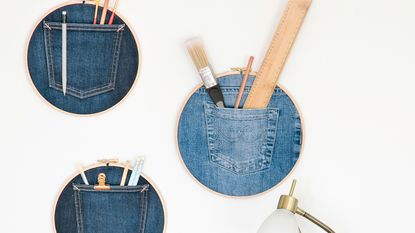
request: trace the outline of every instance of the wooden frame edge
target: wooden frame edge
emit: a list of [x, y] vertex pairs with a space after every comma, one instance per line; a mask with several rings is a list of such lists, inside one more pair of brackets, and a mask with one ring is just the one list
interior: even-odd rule
[[[300, 152], [297, 160], [293, 167], [290, 171], [281, 181], [276, 184], [271, 188], [262, 192], [253, 195], [245, 196], [233, 196], [220, 193], [209, 188], [196, 179], [187, 167], [183, 160], [178, 143], [178, 130], [180, 118], [186, 105], [191, 97], [197, 90], [203, 86], [203, 83], [200, 83], [188, 94], [186, 98], [183, 102], [180, 108], [176, 121], [175, 134], [175, 138], [176, 152], [180, 162], [185, 169], [185, 170], [194, 181], [203, 188], [211, 193], [218, 195], [225, 198], [240, 199], [249, 199], [265, 195], [273, 191], [283, 184], [285, 181], [289, 179], [296, 169], [298, 165], [301, 161], [303, 157], [303, 153], [305, 145], [305, 126], [302, 113], [297, 102], [293, 97], [291, 93], [284, 87], [278, 83], [278, 87], [282, 89], [289, 97], [293, 103], [297, 110], [299, 114], [302, 127], [301, 128], [302, 137], [301, 138], [302, 143]], [[241, 74], [236, 71], [228, 71], [217, 74], [217, 78], [222, 78], [229, 75]], [[249, 73], [252, 75], [256, 75], [257, 74], [256, 70]]]
[[[106, 113], [114, 109], [124, 102], [131, 94], [136, 88], [137, 84], [141, 77], [142, 65], [142, 48], [140, 42], [136, 33], [134, 29], [130, 26], [130, 22], [123, 17], [119, 12], [116, 12], [116, 15], [123, 20], [130, 30], [137, 45], [138, 55], [138, 66], [137, 73], [135, 77], [134, 81], [130, 89], [124, 97], [120, 101], [109, 108], [105, 110], [96, 113], [86, 114], [79, 114], [68, 112], [57, 107], [52, 104], [42, 96], [34, 84], [29, 70], [28, 59], [28, 51], [30, 42], [34, 32], [36, 28], [42, 21], [45, 17], [54, 11], [62, 7], [71, 5], [82, 4], [81, 0], [76, 1], [74, 0], [69, 0], [54, 7], [49, 10], [45, 13], [37, 20], [30, 33], [27, 39], [25, 48], [24, 53], [24, 64], [28, 81], [30, 85], [36, 94], [42, 102], [46, 102], [46, 104], [54, 109], [67, 115], [72, 116], [84, 118], [98, 116]], [[93, 5], [93, 2], [89, 1], [86, 1], [85, 4]], [[112, 11], [114, 9], [110, 8], [108, 9]], [[102, 6], [102, 3], [99, 5]]]

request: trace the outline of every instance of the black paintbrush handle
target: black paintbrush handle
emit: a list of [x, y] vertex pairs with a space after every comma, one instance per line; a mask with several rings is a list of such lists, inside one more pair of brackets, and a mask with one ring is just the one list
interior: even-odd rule
[[217, 85], [216, 85], [212, 87], [207, 89], [209, 95], [213, 101], [216, 105], [218, 107], [220, 107], [224, 108], [225, 107], [224, 98], [220, 87], [218, 83]]

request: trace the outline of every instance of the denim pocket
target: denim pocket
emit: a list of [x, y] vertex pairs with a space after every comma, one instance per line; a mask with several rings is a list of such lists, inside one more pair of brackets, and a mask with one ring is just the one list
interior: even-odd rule
[[128, 233], [144, 233], [146, 224], [148, 201], [148, 193], [149, 185], [135, 186], [111, 186], [111, 190], [95, 190], [94, 186], [73, 184], [74, 194], [75, 200], [76, 216], [78, 233]]
[[[67, 23], [67, 94], [82, 99], [98, 95], [115, 89], [115, 83], [117, 75], [118, 65], [122, 36], [125, 25], [101, 25], [87, 24]], [[62, 57], [62, 23], [44, 21], [43, 25], [49, 85], [49, 87], [62, 92]]]
[[205, 113], [209, 153], [210, 161], [221, 167], [239, 175], [247, 174], [267, 169], [270, 167], [276, 138], [279, 110], [275, 108], [257, 109], [253, 110], [241, 109], [219, 108], [212, 104], [205, 104]]

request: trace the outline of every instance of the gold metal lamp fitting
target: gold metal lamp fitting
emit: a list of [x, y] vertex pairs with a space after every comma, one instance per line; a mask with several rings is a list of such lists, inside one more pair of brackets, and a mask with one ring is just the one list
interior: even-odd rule
[[277, 208], [280, 209], [284, 209], [289, 211], [295, 214], [302, 216], [315, 224], [320, 227], [324, 230], [329, 233], [335, 233], [332, 229], [322, 222], [305, 211], [298, 207], [298, 201], [299, 200], [294, 197], [293, 196], [295, 188], [297, 181], [293, 180], [289, 195], [281, 195], [279, 201]]
[[289, 195], [281, 195], [280, 198], [277, 209], [284, 209], [289, 211], [295, 214], [298, 207], [298, 199], [296, 199], [293, 195], [296, 184], [296, 180], [293, 180]]

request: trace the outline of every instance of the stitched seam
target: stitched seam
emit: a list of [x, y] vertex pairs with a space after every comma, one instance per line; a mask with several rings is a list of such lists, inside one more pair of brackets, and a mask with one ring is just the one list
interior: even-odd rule
[[[118, 64], [121, 44], [122, 34], [123, 30], [124, 32], [124, 27], [121, 29], [117, 26], [116, 30], [106, 30], [109, 31], [114, 31], [116, 34], [114, 40], [114, 46], [112, 56], [111, 74], [110, 78], [109, 83], [84, 91], [81, 90], [72, 86], [67, 86], [67, 93], [78, 98], [83, 99], [111, 91], [115, 89], [116, 76], [118, 69]], [[49, 70], [48, 68], [49, 80], [49, 86], [58, 91], [62, 91], [62, 85], [55, 82], [53, 55], [51, 47], [51, 35], [50, 31], [44, 31], [47, 35], [48, 40], [46, 49], [48, 54], [47, 59]], [[58, 27], [48, 24], [52, 28], [56, 28], [60, 29], [62, 27]], [[67, 28], [72, 30], [74, 28]]]
[[[268, 119], [268, 115], [270, 110], [277, 111], [277, 109], [275, 108], [267, 108], [260, 110], [252, 110], [248, 109], [240, 110], [242, 109], [236, 110], [224, 108], [218, 108], [212, 104], [205, 104], [206, 108], [210, 109], [211, 114], [215, 113], [215, 117], [220, 118], [232, 120], [255, 120]], [[235, 113], [242, 113], [242, 115], [235, 115]]]
[[294, 152], [300, 153], [299, 152], [301, 151], [302, 139], [302, 129], [301, 120], [299, 116], [296, 116], [296, 118], [294, 122]]
[[141, 214], [140, 225], [138, 233], [144, 233], [146, 225], [147, 213], [148, 197], [148, 189], [143, 191], [141, 196], [142, 202], [143, 203], [141, 207]]
[[[266, 139], [264, 143], [264, 145], [266, 149], [266, 151], [264, 155], [265, 159], [268, 163], [269, 164], [265, 167], [270, 167], [271, 165], [273, 152], [276, 145], [277, 132], [278, 128], [279, 114], [279, 110], [275, 111], [270, 110], [268, 116], [269, 116], [268, 121], [267, 127], [268, 127]], [[275, 122], [275, 123], [272, 122], [276, 121]]]
[[77, 90], [76, 96], [82, 99], [90, 97], [104, 93], [115, 89], [116, 76], [117, 72], [120, 51], [121, 39], [123, 30], [118, 31], [117, 29], [116, 34], [114, 39], [114, 43], [112, 57], [111, 73], [109, 83], [104, 86], [100, 86], [95, 88], [84, 91], [80, 90]]
[[[89, 31], [106, 32], [115, 32], [118, 30], [114, 29], [109, 29], [93, 28], [89, 28], [75, 27], [67, 26], [67, 30], [78, 31]], [[62, 30], [61, 29], [61, 27], [52, 27], [52, 29]]]
[[142, 226], [141, 228], [142, 223], [143, 207], [143, 197], [144, 193], [140, 193], [142, 194], [138, 196], [139, 204], [139, 211], [138, 220], [137, 233], [141, 233]]
[[78, 192], [79, 202], [80, 217], [81, 217], [80, 219], [81, 223], [81, 232], [83, 233], [84, 231], [84, 226], [83, 215], [83, 211], [81, 199], [81, 194], [82, 193]]
[[[217, 113], [214, 115], [218, 118], [226, 119], [231, 120], [244, 120], [242, 121], [251, 120], [262, 120], [267, 119], [266, 112], [263, 116], [249, 115], [240, 115], [237, 117], [233, 114], [229, 114]], [[259, 113], [262, 114], [264, 113]]]
[[123, 32], [121, 31], [116, 33], [114, 40], [114, 43], [112, 51], [112, 62], [109, 83], [104, 86], [100, 86], [84, 91], [79, 90], [78, 97], [82, 99], [90, 97], [110, 91], [115, 89], [115, 84], [117, 68], [116, 67], [118, 63], [118, 59], [120, 44], [119, 34]]
[[213, 161], [213, 157], [216, 157], [215, 152], [215, 147], [213, 141], [213, 128], [210, 117], [210, 110], [212, 109], [207, 108], [207, 105], [205, 105], [205, 119], [206, 129], [206, 133], [208, 140], [207, 139], [208, 145], [208, 151], [209, 155], [208, 156], [210, 161], [214, 163]]
[[[80, 190], [78, 189], [79, 190], [74, 190], [75, 203], [76, 213], [77, 227], [78, 233], [83, 233], [83, 226], [82, 211], [80, 197]], [[74, 187], [75, 189], [75, 186]]]
[[116, 78], [117, 78], [118, 66], [120, 52], [122, 36], [123, 34], [123, 30], [119, 31], [121, 32], [117, 32], [116, 37], [116, 41], [114, 49], [111, 76], [110, 84], [111, 84], [112, 88], [115, 88]]
[[210, 158], [209, 161], [215, 165], [223, 168], [233, 173], [236, 173], [233, 168], [232, 164], [219, 156], [219, 152], [218, 151], [215, 147], [215, 140], [213, 134], [214, 134], [213, 123], [213, 122], [215, 118], [213, 108], [206, 104], [205, 105], [205, 113], [207, 129], [208, 145], [208, 150]]
[[135, 193], [142, 192], [142, 190], [87, 190], [80, 188], [81, 191], [86, 192], [94, 192], [98, 193], [96, 192], [103, 193]]
[[116, 59], [117, 53], [117, 45], [119, 37], [119, 33], [116, 32], [116, 34], [113, 41], [112, 54], [112, 59], [111, 68], [109, 76], [109, 84], [115, 83], [115, 74], [114, 76], [115, 69], [114, 71], [115, 64], [117, 61], [117, 57]]
[[[108, 32], [112, 32], [123, 31], [125, 26], [124, 24], [118, 25], [105, 25], [105, 26], [89, 24], [83, 24], [67, 23], [67, 29], [69, 30], [82, 31], [93, 31]], [[62, 28], [62, 23], [54, 22], [45, 22], [48, 26], [48, 27], [52, 29], [61, 30]]]
[[[221, 86], [221, 90], [223, 94], [223, 95], [239, 93], [239, 87]], [[283, 95], [285, 94], [281, 88], [278, 87], [274, 90], [273, 95], [278, 95], [282, 94]], [[205, 87], [201, 87], [194, 93], [203, 94], [207, 94], [207, 91]], [[244, 89], [244, 93], [249, 92], [251, 88], [247, 86], [245, 90]]]
[[98, 95], [104, 93], [108, 92], [114, 89], [111, 84], [106, 84], [108, 85], [97, 88], [96, 89], [91, 91], [82, 92], [80, 92], [84, 94], [80, 94], [79, 98], [83, 99]]
[[112, 60], [110, 78], [109, 83], [112, 88], [115, 88], [115, 81], [117, 77], [117, 67], [119, 55], [120, 51], [119, 51], [121, 43], [120, 42], [121, 39], [120, 38], [122, 34], [122, 30], [121, 32], [116, 32], [114, 40], [114, 43], [112, 55]]
[[[107, 84], [107, 85], [83, 92], [80, 90], [76, 88], [69, 86], [71, 87], [67, 87], [67, 93], [72, 95], [81, 99], [84, 99], [89, 97], [107, 92], [113, 90], [112, 84]], [[51, 87], [59, 91], [62, 91], [62, 85], [57, 83], [55, 83], [55, 85]]]
[[[240, 162], [235, 161], [227, 159], [221, 156], [219, 152], [215, 148], [215, 140], [213, 136], [213, 120], [218, 118], [218, 110], [216, 107], [206, 104], [205, 105], [205, 118], [207, 133], [208, 145], [208, 149], [210, 161], [220, 167], [222, 167], [231, 172], [238, 175], [245, 175], [254, 173], [269, 168], [271, 163], [272, 153], [275, 146], [275, 139], [276, 137], [279, 112], [276, 108], [266, 108], [265, 118], [262, 117], [253, 119], [260, 120], [267, 119], [267, 127], [265, 137], [263, 140], [262, 146], [265, 146], [266, 150], [265, 152], [259, 150], [260, 157]], [[246, 120], [243, 118], [232, 117], [230, 118], [226, 118], [224, 119], [237, 120]], [[275, 121], [275, 125], [271, 123]], [[260, 112], [259, 114], [264, 114]]]
[[80, 96], [86, 96], [92, 94], [93, 94], [98, 91], [102, 91], [100, 90], [103, 89], [109, 88], [107, 87], [111, 85], [109, 84], [104, 85], [106, 86], [95, 87], [86, 91], [83, 91], [79, 89], [74, 87], [70, 87], [70, 90], [72, 90], [77, 93], [79, 93]]
[[[74, 185], [76, 184], [72, 185], [78, 190], [88, 192], [99, 192], [122, 193], [141, 192], [142, 192], [148, 189], [149, 185], [135, 186], [134, 187], [135, 188], [127, 189], [118, 189], [102, 190], [96, 190], [92, 188], [95, 186], [91, 185], [82, 186], [80, 185]], [[126, 187], [131, 187], [133, 186], [123, 186]], [[88, 187], [90, 188], [87, 188]]]
[[51, 35], [51, 31], [48, 32], [48, 37], [49, 47], [48, 47], [50, 55], [51, 63], [50, 62], [51, 68], [51, 77], [53, 85], [57, 84], [56, 83], [55, 76], [55, 67], [54, 58], [52, 50]]
[[[47, 27], [45, 30], [44, 28], [45, 44], [46, 54], [46, 58], [48, 69], [48, 74], [49, 86], [51, 87], [55, 85], [56, 85], [55, 78], [53, 57], [51, 45], [51, 33], [49, 29]], [[44, 22], [45, 27], [48, 24]]]

